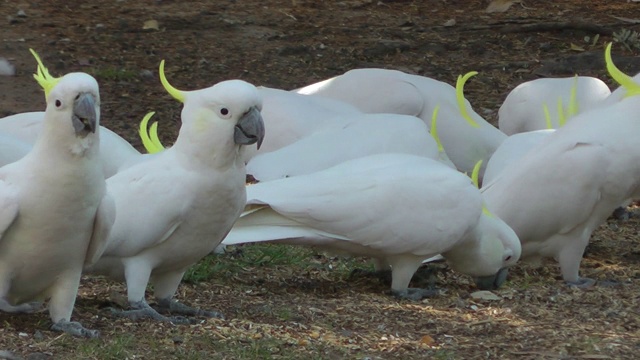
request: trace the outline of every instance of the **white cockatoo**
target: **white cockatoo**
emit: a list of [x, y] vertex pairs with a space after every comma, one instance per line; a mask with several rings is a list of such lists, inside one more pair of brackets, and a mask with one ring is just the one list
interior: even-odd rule
[[[429, 127], [435, 109], [439, 106], [438, 125], [438, 134], [442, 145], [448, 157], [460, 171], [470, 173], [478, 161], [482, 160], [484, 166], [490, 157], [507, 136], [485, 120], [473, 110], [463, 95], [464, 82], [476, 73], [472, 72], [458, 78], [456, 89], [446, 83], [434, 79], [393, 70], [367, 68], [352, 70], [333, 78], [295, 90], [301, 94], [325, 97], [343, 101], [353, 105], [362, 111], [368, 113], [392, 113], [416, 116], [422, 119]], [[483, 176], [484, 167], [479, 171], [481, 180]]]
[[248, 162], [246, 172], [261, 182], [281, 178], [306, 174], [325, 169], [351, 159], [379, 153], [403, 153], [426, 157], [434, 159], [439, 159], [438, 145], [435, 139], [430, 136], [426, 125], [422, 120], [413, 116], [393, 114], [359, 114], [351, 116], [350, 122], [344, 125], [313, 134], [272, 152], [257, 155]]
[[173, 314], [215, 316], [220, 314], [189, 307], [172, 299], [186, 270], [209, 253], [220, 243], [242, 211], [246, 201], [245, 180], [245, 165], [240, 155], [240, 147], [256, 143], [260, 144], [264, 136], [264, 125], [260, 115], [261, 97], [253, 85], [240, 80], [225, 81], [201, 90], [181, 91], [172, 87], [164, 78], [164, 60], [160, 66], [161, 81], [171, 95], [184, 104], [181, 115], [182, 123], [177, 139], [173, 146], [144, 161], [126, 168], [107, 180], [107, 188], [116, 201], [117, 216], [104, 254], [95, 265], [86, 271], [126, 280], [128, 300], [132, 309], [121, 314], [134, 318], [149, 317], [159, 320], [172, 320], [161, 315], [145, 302], [145, 291], [149, 281], [153, 284], [158, 307]]
[[79, 323], [70, 321], [82, 272], [83, 266], [96, 261], [104, 249], [110, 228], [115, 218], [115, 202], [106, 194], [105, 182], [98, 156], [100, 108], [99, 88], [95, 79], [86, 73], [71, 73], [59, 78], [52, 78], [36, 56], [39, 64], [36, 78], [45, 89], [47, 104], [42, 128], [29, 153], [17, 161], [0, 168], [0, 310], [11, 312], [27, 312], [34, 309], [28, 302], [49, 299], [48, 307], [54, 330], [62, 331], [79, 336], [95, 337], [99, 332], [86, 329]]
[[[99, 158], [106, 178], [112, 176], [120, 169], [125, 167], [131, 162], [142, 155], [129, 143], [117, 134], [102, 125], [99, 130], [101, 139], [99, 153]], [[0, 134], [4, 134], [9, 135], [16, 139], [28, 144], [34, 144], [43, 127], [45, 112], [26, 112], [5, 117], [0, 119]]]
[[341, 116], [357, 115], [361, 113], [358, 109], [346, 103], [330, 99], [309, 97], [283, 90], [265, 87], [257, 87], [263, 101], [263, 107], [261, 112], [268, 134], [259, 150], [254, 146], [248, 146], [243, 149], [243, 157], [246, 162], [257, 154], [265, 153], [277, 150], [310, 135], [335, 126], [343, 126], [348, 123], [348, 119]]
[[577, 76], [562, 78], [542, 78], [522, 83], [512, 90], [507, 96], [499, 110], [499, 129], [508, 135], [524, 132], [546, 129], [554, 129], [562, 126], [572, 117], [595, 107], [612, 93], [609, 88], [602, 80], [594, 77]]
[[455, 270], [475, 277], [479, 287], [492, 288], [502, 285], [506, 277], [506, 268], [514, 264], [520, 256], [520, 244], [514, 233], [503, 221], [483, 210], [482, 196], [469, 177], [433, 159], [412, 155], [386, 153], [354, 159], [315, 173], [253, 184], [247, 187], [247, 208], [222, 243], [226, 245], [268, 241], [290, 244], [314, 246], [334, 252], [370, 257], [377, 261], [377, 269], [392, 268], [392, 293], [401, 297], [417, 299], [431, 293], [421, 289], [408, 289], [410, 279], [425, 259], [441, 253]]
[[556, 130], [554, 129], [544, 129], [542, 130], [530, 131], [514, 134], [508, 137], [498, 148], [490, 158], [485, 170], [484, 179], [484, 183], [489, 183], [495, 179], [506, 168], [512, 164], [514, 164], [533, 148], [534, 148]]
[[[637, 136], [640, 132], [640, 97], [640, 85], [635, 83], [626, 75], [619, 73], [615, 78], [627, 88], [627, 97], [615, 104], [595, 109], [578, 115], [563, 127], [557, 130], [539, 145], [535, 147], [515, 164], [506, 168], [497, 178], [483, 187], [483, 194], [490, 211], [503, 219], [516, 233], [521, 240], [523, 257], [553, 257], [559, 262], [563, 279], [572, 285], [587, 286], [593, 284], [594, 280], [579, 278], [579, 267], [585, 249], [592, 233], [619, 205], [630, 199], [640, 197], [640, 149], [637, 145]], [[608, 67], [614, 66], [607, 55]]]

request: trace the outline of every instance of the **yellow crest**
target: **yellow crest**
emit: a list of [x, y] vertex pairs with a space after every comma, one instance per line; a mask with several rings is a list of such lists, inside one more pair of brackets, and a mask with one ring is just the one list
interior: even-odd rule
[[[471, 178], [474, 185], [479, 189], [479, 173], [483, 160], [479, 160], [475, 165], [472, 171], [472, 173]], [[487, 216], [492, 217], [493, 215], [487, 208], [485, 203], [483, 201], [482, 208], [482, 212]]]
[[158, 122], [154, 122], [151, 126], [150, 132], [147, 132], [148, 122], [155, 112], [150, 112], [145, 115], [140, 124], [139, 131], [139, 135], [142, 141], [143, 145], [149, 154], [157, 153], [165, 149], [161, 143], [158, 137], [157, 130]]
[[558, 127], [560, 127], [564, 126], [566, 122], [566, 118], [563, 106], [562, 98], [558, 97], [557, 105], [558, 121]]
[[36, 60], [37, 62], [37, 72], [33, 76], [34, 78], [43, 89], [45, 93], [45, 97], [47, 97], [53, 88], [61, 79], [51, 76], [48, 70], [43, 64], [38, 54], [34, 50], [30, 48], [29, 50]]
[[574, 79], [570, 92], [570, 98], [568, 107], [566, 115], [566, 117], [571, 117], [577, 114], [578, 112], [578, 106], [576, 97], [577, 95], [577, 89], [578, 77], [577, 73], [574, 77]]
[[553, 129], [553, 123], [552, 125], [549, 109], [546, 103], [543, 103], [543, 110], [545, 118], [546, 124], [546, 128], [549, 129]]
[[605, 61], [607, 70], [610, 76], [624, 88], [627, 92], [624, 98], [636, 95], [640, 95], [640, 85], [635, 82], [631, 77], [625, 74], [620, 70], [616, 67], [612, 60], [611, 51], [612, 43], [609, 43], [605, 50]]
[[430, 133], [436, 142], [438, 149], [439, 152], [444, 152], [444, 148], [442, 145], [438, 135], [437, 128], [437, 117], [439, 110], [440, 105], [437, 105], [434, 109], [432, 115]]
[[179, 90], [175, 88], [170, 84], [166, 78], [164, 71], [164, 65], [165, 61], [163, 60], [162, 60], [159, 67], [159, 74], [161, 82], [166, 91], [173, 97], [180, 102], [184, 103], [185, 99], [185, 97], [184, 92]]
[[468, 79], [478, 74], [479, 73], [475, 71], [473, 71], [468, 73], [463, 76], [458, 76], [456, 84], [456, 98], [459, 109], [462, 116], [471, 126], [475, 127], [479, 127], [479, 124], [472, 119], [469, 114], [466, 107], [464, 95], [464, 86]]

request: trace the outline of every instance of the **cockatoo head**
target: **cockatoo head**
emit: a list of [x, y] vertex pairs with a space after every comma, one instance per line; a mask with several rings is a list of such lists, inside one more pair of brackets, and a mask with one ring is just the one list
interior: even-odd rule
[[[519, 259], [521, 255], [521, 244], [515, 232], [501, 219], [490, 212], [483, 203], [482, 211], [477, 224], [462, 244], [448, 252], [445, 256], [454, 270], [473, 276], [476, 284], [481, 289], [496, 289], [506, 280], [508, 272], [507, 268], [514, 265]], [[471, 179], [477, 189], [479, 186], [479, 173], [483, 161], [481, 160], [476, 163], [472, 172]]]
[[30, 51], [37, 62], [37, 70], [33, 77], [44, 90], [47, 103], [46, 113], [48, 118], [59, 123], [54, 125], [63, 129], [70, 124], [77, 137], [84, 138], [91, 133], [95, 133], [99, 125], [100, 109], [100, 100], [98, 83], [93, 77], [85, 73], [71, 73], [57, 78], [52, 76], [44, 65], [36, 52], [30, 48]]
[[90, 134], [94, 134], [99, 125], [100, 109], [100, 101], [98, 84], [94, 78], [85, 73], [70, 73], [61, 78], [59, 82], [53, 87], [47, 96], [47, 105], [46, 114], [59, 123], [56, 125], [62, 127], [67, 126], [71, 126], [74, 132], [77, 137], [84, 138]]
[[495, 289], [502, 285], [506, 279], [508, 272], [507, 268], [514, 265], [519, 259], [521, 254], [521, 247], [519, 239], [513, 230], [499, 218], [487, 212], [483, 212], [477, 225], [465, 243], [448, 252], [443, 255], [454, 270], [474, 277], [476, 285], [481, 289]]
[[256, 143], [259, 148], [265, 136], [265, 129], [263, 120], [260, 114], [262, 107], [262, 99], [256, 87], [242, 80], [230, 80], [221, 82], [211, 87], [193, 91], [181, 91], [176, 89], [169, 84], [164, 74], [164, 60], [160, 66], [160, 77], [164, 87], [172, 96], [184, 104], [182, 115], [183, 127], [190, 141], [198, 143], [207, 142], [211, 143], [228, 141], [228, 134], [232, 133], [231, 140], [238, 145], [248, 145]]

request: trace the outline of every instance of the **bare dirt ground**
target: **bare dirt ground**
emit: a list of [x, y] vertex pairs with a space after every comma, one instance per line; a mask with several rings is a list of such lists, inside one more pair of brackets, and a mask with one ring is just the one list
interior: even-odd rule
[[[622, 30], [640, 31], [640, 3], [623, 0], [593, 1], [523, 1], [500, 13], [486, 13], [487, 0], [378, 1], [248, 0], [244, 1], [106, 0], [86, 2], [1, 0], [0, 5], [1, 56], [16, 65], [16, 77], [0, 77], [0, 116], [44, 109], [43, 94], [31, 77], [36, 65], [27, 48], [36, 49], [55, 76], [78, 70], [93, 74], [101, 84], [102, 123], [140, 148], [136, 127], [145, 112], [156, 110], [163, 142], [171, 144], [177, 133], [181, 106], [165, 94], [157, 78], [157, 65], [165, 58], [169, 80], [180, 90], [203, 88], [225, 79], [238, 78], [263, 86], [292, 89], [360, 67], [382, 67], [402, 70], [454, 83], [457, 75], [473, 70], [481, 72], [464, 88], [474, 108], [491, 122], [507, 92], [521, 82], [541, 76], [595, 75], [612, 85], [604, 70], [602, 57], [604, 43], [620, 37]], [[226, 320], [205, 320], [187, 327], [114, 318], [106, 307], [117, 306], [125, 292], [123, 285], [97, 278], [84, 278], [73, 318], [103, 333], [98, 340], [76, 339], [47, 330], [50, 324], [46, 311], [29, 315], [0, 315], [0, 348], [29, 359], [303, 359], [496, 359], [634, 359], [640, 350], [640, 246], [637, 217], [627, 221], [610, 220], [595, 233], [582, 265], [582, 275], [602, 280], [612, 279], [620, 283], [614, 287], [598, 286], [584, 290], [564, 286], [554, 261], [540, 268], [525, 264], [515, 267], [507, 284], [490, 299], [476, 299], [471, 296], [475, 290], [469, 279], [446, 270], [437, 273], [436, 285], [443, 290], [441, 296], [416, 303], [396, 300], [388, 295], [388, 284], [367, 278], [348, 278], [351, 268], [368, 266], [363, 261], [334, 259], [307, 250], [277, 247], [245, 247], [221, 257], [208, 257], [186, 283], [179, 288], [178, 298], [192, 305], [219, 310], [226, 315]], [[614, 61], [629, 74], [640, 72], [640, 43], [632, 39], [614, 44]]]

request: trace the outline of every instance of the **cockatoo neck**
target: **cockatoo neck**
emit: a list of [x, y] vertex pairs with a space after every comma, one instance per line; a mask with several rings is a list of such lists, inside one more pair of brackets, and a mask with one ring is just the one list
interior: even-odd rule
[[97, 158], [99, 150], [99, 128], [95, 133], [91, 133], [85, 136], [77, 136], [69, 120], [67, 121], [60, 119], [66, 114], [57, 113], [53, 114], [50, 112], [44, 115], [49, 118], [43, 122], [42, 130], [34, 144], [33, 152], [39, 152], [49, 156], [84, 157], [91, 160]]

